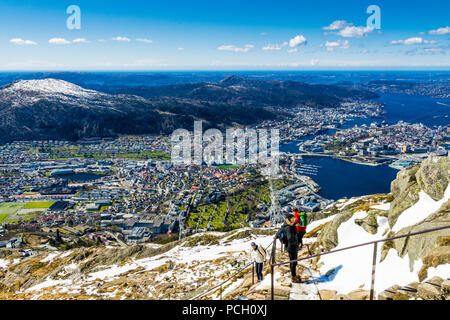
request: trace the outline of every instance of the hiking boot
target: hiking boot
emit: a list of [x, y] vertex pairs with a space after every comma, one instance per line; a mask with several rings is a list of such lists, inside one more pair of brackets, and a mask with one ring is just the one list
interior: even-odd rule
[[292, 277], [292, 283], [302, 283], [301, 278], [301, 277], [297, 275], [298, 276]]

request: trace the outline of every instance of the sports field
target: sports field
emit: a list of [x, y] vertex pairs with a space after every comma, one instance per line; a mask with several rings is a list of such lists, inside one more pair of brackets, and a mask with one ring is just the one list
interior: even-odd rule
[[16, 213], [19, 209], [23, 208], [26, 204], [27, 203], [19, 202], [7, 202], [5, 203], [1, 203], [0, 206], [0, 215], [10, 215]]
[[55, 202], [51, 202], [51, 201], [49, 202], [30, 202], [26, 204], [23, 208], [24, 209], [47, 209], [51, 207]]
[[[45, 202], [31, 202], [27, 203], [23, 202], [12, 202], [0, 203], [0, 224], [5, 222], [12, 223], [17, 222], [23, 220], [28, 220], [45, 211], [45, 209], [49, 208], [55, 203], [50, 201]], [[31, 210], [35, 208], [37, 210]]]

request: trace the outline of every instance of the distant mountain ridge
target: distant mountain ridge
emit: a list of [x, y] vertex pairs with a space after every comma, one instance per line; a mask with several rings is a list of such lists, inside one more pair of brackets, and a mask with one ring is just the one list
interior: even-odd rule
[[228, 103], [235, 104], [291, 107], [300, 104], [305, 104], [310, 106], [319, 108], [326, 107], [335, 107], [344, 99], [352, 98], [361, 99], [373, 99], [379, 96], [373, 92], [335, 85], [331, 85], [309, 84], [302, 82], [288, 80], [284, 81], [278, 80], [269, 80], [271, 81], [248, 79], [236, 76], [230, 76], [218, 82], [202, 82], [178, 85], [160, 86], [151, 86], [129, 87], [114, 91], [115, 93], [132, 94], [148, 98], [153, 97], [170, 96], [175, 97]]
[[369, 99], [377, 96], [370, 92], [340, 86], [324, 85], [313, 85], [292, 81], [273, 81], [253, 80], [232, 76], [218, 82], [205, 82], [166, 86], [129, 88], [109, 93], [86, 89], [66, 81], [57, 79], [21, 80], [0, 87], [0, 143], [18, 140], [62, 139], [71, 140], [95, 136], [116, 136], [122, 134], [169, 134], [177, 128], [191, 129], [195, 120], [205, 120], [205, 128], [216, 127], [220, 129], [234, 125], [252, 125], [264, 120], [282, 117], [274, 108], [279, 107], [289, 108], [301, 104], [319, 108], [336, 106], [347, 98]]

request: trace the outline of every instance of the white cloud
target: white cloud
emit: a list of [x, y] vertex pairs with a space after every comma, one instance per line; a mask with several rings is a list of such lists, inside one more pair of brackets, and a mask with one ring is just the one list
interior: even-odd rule
[[115, 41], [125, 42], [129, 42], [132, 40], [126, 37], [123, 37], [119, 36], [111, 39]]
[[434, 54], [444, 54], [445, 51], [441, 48], [425, 48], [424, 51], [425, 53]]
[[281, 45], [277, 44], [270, 44], [266, 46], [263, 47], [262, 50], [280, 50], [284, 47], [288, 45], [288, 42], [283, 42]]
[[218, 47], [217, 50], [225, 51], [242, 52], [247, 52], [254, 48], [254, 45], [248, 44], [241, 48], [234, 45], [223, 45]]
[[435, 30], [430, 30], [429, 33], [431, 35], [443, 35], [450, 34], [450, 27], [448, 26], [446, 27], [442, 27]]
[[343, 37], [349, 37], [360, 38], [366, 36], [366, 35], [374, 30], [374, 29], [375, 28], [359, 26], [361, 27], [351, 26], [347, 26], [339, 31], [337, 34]]
[[185, 49], [182, 47], [177, 48], [178, 51], [183, 51]]
[[333, 22], [328, 26], [327, 27], [323, 27], [324, 30], [338, 30], [343, 29], [346, 27], [352, 26], [354, 24], [344, 21], [346, 20], [337, 20]]
[[302, 45], [306, 45], [307, 41], [307, 39], [302, 35], [297, 35], [297, 36], [289, 40], [289, 46], [292, 47], [296, 47]]
[[433, 44], [437, 42], [433, 40], [424, 40], [423, 38], [419, 37], [413, 37], [405, 40], [397, 40], [391, 41], [391, 44], [396, 45], [402, 44], [404, 45], [423, 44]]
[[261, 32], [260, 35], [263, 36], [267, 35], [267, 32]]
[[310, 62], [311, 65], [314, 66], [318, 64], [319, 60], [315, 59], [311, 59]]
[[11, 39], [10, 42], [17, 45], [37, 45], [37, 43], [33, 41], [29, 40], [24, 40], [20, 38], [13, 38], [15, 39]]
[[75, 39], [71, 42], [78, 43], [89, 43], [91, 42], [86, 39], [82, 38], [78, 38], [76, 39]]
[[143, 38], [140, 38], [136, 39], [136, 41], [146, 43], [152, 43], [153, 41], [154, 40]]
[[327, 41], [325, 44], [327, 51], [332, 51], [336, 48], [346, 49], [349, 48], [349, 41], [347, 40], [337, 40], [339, 41], [331, 42]]
[[107, 42], [108, 41], [104, 39], [100, 39], [100, 40], [97, 41], [103, 43]]
[[63, 38], [53, 38], [48, 41], [51, 44], [63, 45], [70, 44], [70, 41], [67, 40]]
[[294, 48], [292, 49], [288, 49], [287, 52], [289, 53], [293, 53], [298, 51], [298, 48]]

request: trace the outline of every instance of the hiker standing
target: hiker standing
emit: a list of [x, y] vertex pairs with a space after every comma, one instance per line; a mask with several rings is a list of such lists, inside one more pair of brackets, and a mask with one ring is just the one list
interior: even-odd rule
[[293, 208], [294, 216], [296, 218], [295, 223], [298, 235], [299, 249], [302, 249], [303, 245], [303, 237], [306, 233], [307, 219], [307, 214], [304, 212], [300, 212], [297, 208]]
[[[285, 222], [277, 233], [274, 237], [274, 239], [278, 239], [286, 245], [286, 251], [288, 252], [290, 260], [296, 260], [298, 257], [298, 237], [297, 230], [295, 224], [296, 218], [290, 213], [286, 215]], [[292, 279], [296, 278], [296, 270], [297, 262], [290, 262], [290, 268]]]
[[251, 252], [251, 256], [255, 264], [255, 268], [257, 276], [257, 282], [261, 282], [263, 280], [263, 276], [262, 272], [263, 268], [263, 265], [266, 260], [266, 251], [262, 246], [258, 245], [254, 242], [252, 242], [251, 245], [252, 249]]

